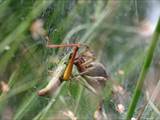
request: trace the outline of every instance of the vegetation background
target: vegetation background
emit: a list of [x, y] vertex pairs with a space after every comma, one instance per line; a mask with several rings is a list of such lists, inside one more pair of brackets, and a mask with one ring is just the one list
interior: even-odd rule
[[[79, 42], [89, 45], [95, 52], [98, 61], [104, 64], [108, 73], [111, 77], [125, 93], [117, 99], [115, 99], [110, 90], [106, 89], [104, 95], [106, 99], [104, 105], [105, 113], [109, 119], [125, 119], [128, 114], [133, 114], [133, 118], [142, 119], [151, 119], [158, 120], [160, 117], [160, 94], [160, 46], [158, 42], [158, 37], [160, 30], [160, 23], [155, 32], [154, 31], [160, 15], [160, 1], [156, 0], [70, 0], [0, 0], [0, 79], [1, 85], [0, 108], [0, 119], [5, 120], [27, 120], [31, 119], [38, 120], [73, 119], [93, 119], [94, 114], [97, 109], [98, 102], [98, 98], [76, 81], [66, 82], [56, 94], [52, 96], [41, 97], [37, 95], [37, 91], [44, 87], [50, 79], [48, 72], [50, 70], [54, 70], [59, 66], [59, 62], [63, 57], [71, 51], [71, 49], [47, 49], [45, 46], [44, 33], [48, 33], [52, 43], [58, 44], [65, 43], [75, 43]], [[131, 111], [129, 109], [129, 104], [135, 105], [133, 101], [137, 101], [132, 97], [135, 90], [138, 78], [141, 80], [140, 73], [142, 74], [145, 69], [144, 76], [144, 80], [142, 76], [142, 80], [143, 90], [139, 89], [140, 98], [136, 96], [138, 103], [135, 110], [130, 107]], [[39, 20], [40, 28], [35, 29], [31, 28], [36, 20]], [[143, 67], [144, 60], [147, 61], [152, 61], [151, 66], [149, 63], [147, 68]], [[146, 55], [148, 55], [150, 59], [147, 59]], [[77, 71], [74, 67], [74, 73]], [[155, 56], [151, 56], [153, 52]], [[37, 34], [37, 29], [39, 30]]]

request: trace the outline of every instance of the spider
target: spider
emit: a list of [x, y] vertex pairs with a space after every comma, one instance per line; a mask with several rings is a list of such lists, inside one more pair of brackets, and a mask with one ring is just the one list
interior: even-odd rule
[[[67, 81], [71, 78], [73, 66], [75, 65], [79, 73], [73, 77], [77, 77], [80, 76], [84, 78], [89, 85], [93, 88], [94, 88], [94, 91], [98, 91], [105, 86], [106, 82], [107, 81], [109, 77], [105, 69], [104, 65], [99, 62], [95, 61], [96, 59], [96, 58], [92, 50], [86, 45], [81, 44], [77, 43], [78, 44], [62, 44], [58, 45], [54, 44], [47, 44], [46, 47], [49, 48], [54, 48], [69, 47], [73, 47], [73, 51], [70, 55], [68, 62], [64, 71], [62, 75], [58, 78], [57, 83], [50, 85], [50, 86], [43, 89], [38, 92], [38, 95], [42, 96], [51, 91], [50, 90], [50, 89], [56, 86], [57, 88], [63, 81]], [[85, 50], [79, 53], [78, 52], [79, 48], [83, 48], [81, 47], [85, 48]], [[47, 39], [48, 41], [48, 36]]]

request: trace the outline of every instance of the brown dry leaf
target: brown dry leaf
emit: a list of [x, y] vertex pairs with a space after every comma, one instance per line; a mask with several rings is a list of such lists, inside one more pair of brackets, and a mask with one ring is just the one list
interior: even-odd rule
[[120, 93], [122, 96], [125, 92], [124, 88], [120, 85], [113, 85], [113, 91], [116, 93]]
[[2, 113], [1, 119], [4, 120], [13, 120], [13, 111], [11, 107], [9, 106], [8, 106], [5, 108], [4, 109]]
[[124, 113], [125, 109], [124, 105], [120, 104], [119, 103], [116, 107], [116, 111], [118, 111], [120, 113]]
[[77, 120], [77, 118], [72, 111], [68, 110], [69, 111], [64, 111], [63, 114], [68, 117], [72, 120]]
[[10, 89], [8, 84], [3, 81], [1, 81], [0, 86], [1, 84], [1, 89], [3, 93], [7, 93]]
[[138, 120], [136, 118], [132, 117], [131, 120]]
[[107, 120], [107, 115], [104, 108], [104, 101], [103, 100], [101, 101], [100, 102], [97, 108], [97, 109], [94, 114], [94, 116], [93, 114], [94, 120]]
[[118, 72], [117, 70], [118, 75], [124, 75], [125, 74], [124, 70], [119, 69]]
[[153, 23], [152, 25], [151, 21], [147, 20], [145, 20], [140, 23], [140, 27], [138, 29], [139, 32], [138, 32], [141, 36], [145, 37], [149, 37], [150, 36], [153, 34], [154, 28]]
[[31, 34], [34, 40], [35, 39], [36, 40], [40, 38], [40, 36], [45, 36], [46, 35], [46, 31], [44, 30], [43, 25], [44, 24], [42, 20], [40, 19], [37, 20], [32, 23], [30, 30], [31, 32]]

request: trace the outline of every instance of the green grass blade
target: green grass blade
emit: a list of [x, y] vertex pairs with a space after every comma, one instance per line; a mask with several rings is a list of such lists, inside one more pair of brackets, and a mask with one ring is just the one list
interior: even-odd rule
[[31, 106], [32, 108], [32, 106], [37, 99], [37, 96], [34, 94], [33, 93], [30, 97], [26, 98], [28, 100], [24, 100], [26, 101], [21, 105], [19, 109], [16, 113], [16, 114], [13, 119], [14, 120], [18, 120], [22, 119], [25, 114], [27, 111], [28, 110], [29, 110]]
[[44, 120], [46, 116], [50, 109], [56, 101], [56, 99], [60, 94], [61, 90], [63, 87], [65, 83], [62, 83], [62, 84], [58, 90], [57, 90], [55, 94], [51, 99], [47, 106], [40, 111], [39, 114], [34, 117], [33, 120]]
[[48, 6], [50, 2], [46, 2], [42, 0], [38, 1], [37, 1], [34, 6], [33, 10], [30, 12], [25, 21], [20, 24], [16, 29], [15, 27], [15, 30], [4, 39], [2, 43], [1, 41], [0, 48], [0, 53], [4, 51], [5, 46], [10, 44], [11, 42], [21, 40], [19, 39], [22, 35], [27, 29], [34, 18], [36, 18], [36, 17], [42, 10]]
[[130, 120], [133, 115], [134, 112], [139, 99], [141, 93], [141, 89], [142, 89], [145, 78], [146, 75], [149, 69], [150, 65], [152, 61], [153, 56], [156, 46], [157, 45], [160, 33], [160, 19], [159, 17], [158, 23], [156, 27], [155, 31], [153, 35], [152, 40], [150, 45], [145, 59], [144, 62], [139, 78], [136, 86], [132, 100], [129, 106], [129, 109], [127, 115], [126, 120]]

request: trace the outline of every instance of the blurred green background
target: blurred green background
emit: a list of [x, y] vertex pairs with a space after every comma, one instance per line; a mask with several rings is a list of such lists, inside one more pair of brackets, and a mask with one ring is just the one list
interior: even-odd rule
[[[108, 119], [124, 119], [127, 113], [129, 104], [133, 94], [136, 84], [146, 53], [151, 41], [151, 38], [160, 15], [160, 1], [156, 0], [112, 0], [31, 0], [0, 0], [0, 79], [1, 85], [0, 108], [0, 119], [5, 120], [28, 120], [32, 119], [39, 120], [49, 120], [70, 119], [74, 119], [64, 114], [71, 111], [78, 120], [82, 119], [87, 120], [93, 119], [93, 116], [98, 104], [98, 98], [76, 81], [66, 82], [57, 94], [53, 96], [38, 97], [37, 91], [44, 87], [50, 79], [48, 70], [53, 70], [57, 68], [61, 59], [72, 50], [70, 49], [49, 49], [45, 47], [44, 33], [48, 33], [52, 43], [58, 44], [65, 43], [81, 43], [89, 45], [96, 55], [98, 61], [104, 64], [108, 73], [115, 82], [123, 87], [125, 93], [119, 101], [115, 100], [114, 98], [106, 88], [104, 95], [107, 99], [104, 107]], [[158, 119], [160, 116], [160, 97], [157, 93], [160, 91], [158, 88], [160, 76], [160, 45], [158, 44], [154, 53], [154, 57], [145, 81], [142, 93], [134, 114], [134, 118], [147, 119]], [[36, 20], [40, 20], [40, 27], [33, 29], [32, 26]], [[122, 104], [125, 109], [122, 113], [117, 110], [117, 104]], [[37, 33], [37, 28], [41, 32]]]

